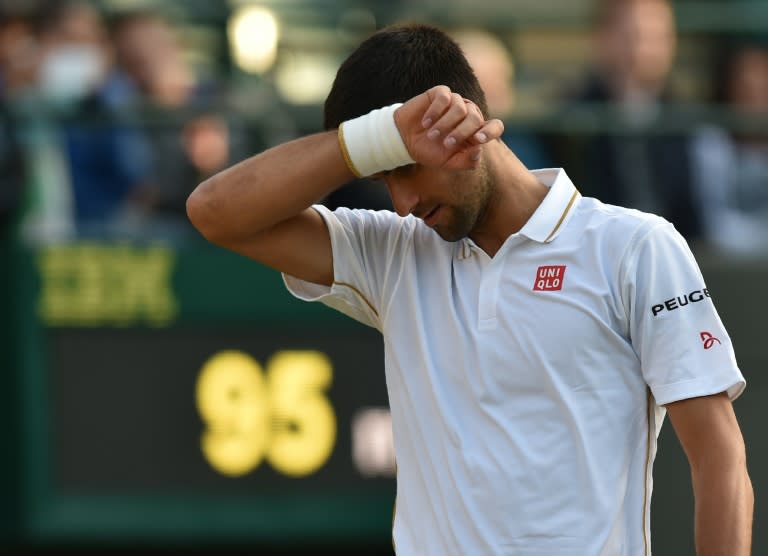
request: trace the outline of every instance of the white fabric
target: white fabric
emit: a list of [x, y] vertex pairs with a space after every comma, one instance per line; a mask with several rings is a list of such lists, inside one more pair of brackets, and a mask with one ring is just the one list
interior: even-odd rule
[[[336, 281], [330, 289], [285, 276], [287, 287], [301, 299], [320, 300], [383, 332], [385, 342], [386, 372], [398, 469], [394, 542], [400, 556], [499, 555], [532, 556], [633, 556], [650, 554], [649, 519], [652, 463], [664, 411], [658, 404], [724, 391], [737, 398], [745, 384], [726, 333], [687, 245], [670, 224], [658, 217], [580, 197], [563, 170], [542, 170], [535, 174], [551, 191], [523, 229], [509, 237], [492, 260], [469, 239], [449, 244], [415, 217], [401, 218], [389, 212], [317, 209], [330, 229]], [[544, 267], [564, 267], [548, 272]]]
[[398, 103], [386, 107], [374, 110], [362, 116], [343, 122], [339, 130], [342, 148], [345, 149], [353, 168], [349, 168], [359, 177], [364, 177], [410, 164], [414, 162], [406, 147], [394, 120], [394, 113], [403, 103]]

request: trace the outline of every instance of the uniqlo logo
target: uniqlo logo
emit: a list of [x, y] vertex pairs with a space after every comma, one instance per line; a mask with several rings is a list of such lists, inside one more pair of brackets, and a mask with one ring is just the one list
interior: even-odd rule
[[533, 291], [558, 291], [562, 289], [566, 265], [552, 265], [550, 266], [540, 266], [537, 271], [533, 289]]

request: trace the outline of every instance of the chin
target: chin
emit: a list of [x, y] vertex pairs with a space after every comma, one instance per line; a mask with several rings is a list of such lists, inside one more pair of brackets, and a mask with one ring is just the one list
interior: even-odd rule
[[455, 235], [447, 235], [439, 230], [436, 229], [434, 230], [444, 241], [449, 242], [455, 242], [460, 240], [462, 238], [458, 237], [455, 237]]
[[455, 242], [467, 237], [468, 233], [467, 233], [462, 230], [448, 229], [442, 228], [438, 226], [434, 228], [434, 231], [444, 240], [448, 242]]

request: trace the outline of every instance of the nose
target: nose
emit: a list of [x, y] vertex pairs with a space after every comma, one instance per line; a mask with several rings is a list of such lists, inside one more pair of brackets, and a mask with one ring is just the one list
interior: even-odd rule
[[390, 176], [384, 180], [385, 181], [394, 209], [399, 216], [404, 217], [408, 215], [416, 207], [419, 202], [419, 197], [418, 193], [413, 185], [408, 184], [403, 180], [399, 180]]

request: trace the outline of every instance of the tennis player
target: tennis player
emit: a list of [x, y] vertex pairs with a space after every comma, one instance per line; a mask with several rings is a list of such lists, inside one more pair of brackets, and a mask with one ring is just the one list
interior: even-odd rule
[[[729, 338], [689, 247], [670, 223], [659, 217], [583, 198], [562, 169], [529, 171], [502, 142], [503, 123], [487, 117], [484, 95], [458, 46], [443, 31], [420, 24], [386, 27], [363, 42], [341, 66], [325, 104], [325, 131], [279, 145], [225, 170], [201, 184], [188, 199], [189, 218], [208, 240], [281, 271], [291, 292], [302, 299], [320, 301], [382, 332], [385, 345], [386, 373], [398, 470], [394, 542], [400, 556], [635, 556], [651, 554], [649, 515], [656, 440], [666, 412], [691, 464], [695, 504], [695, 542], [700, 555], [742, 556], [750, 553], [753, 498], [742, 436], [731, 403], [746, 387]], [[357, 176], [381, 178], [397, 212], [338, 209], [332, 212], [314, 203]]]

